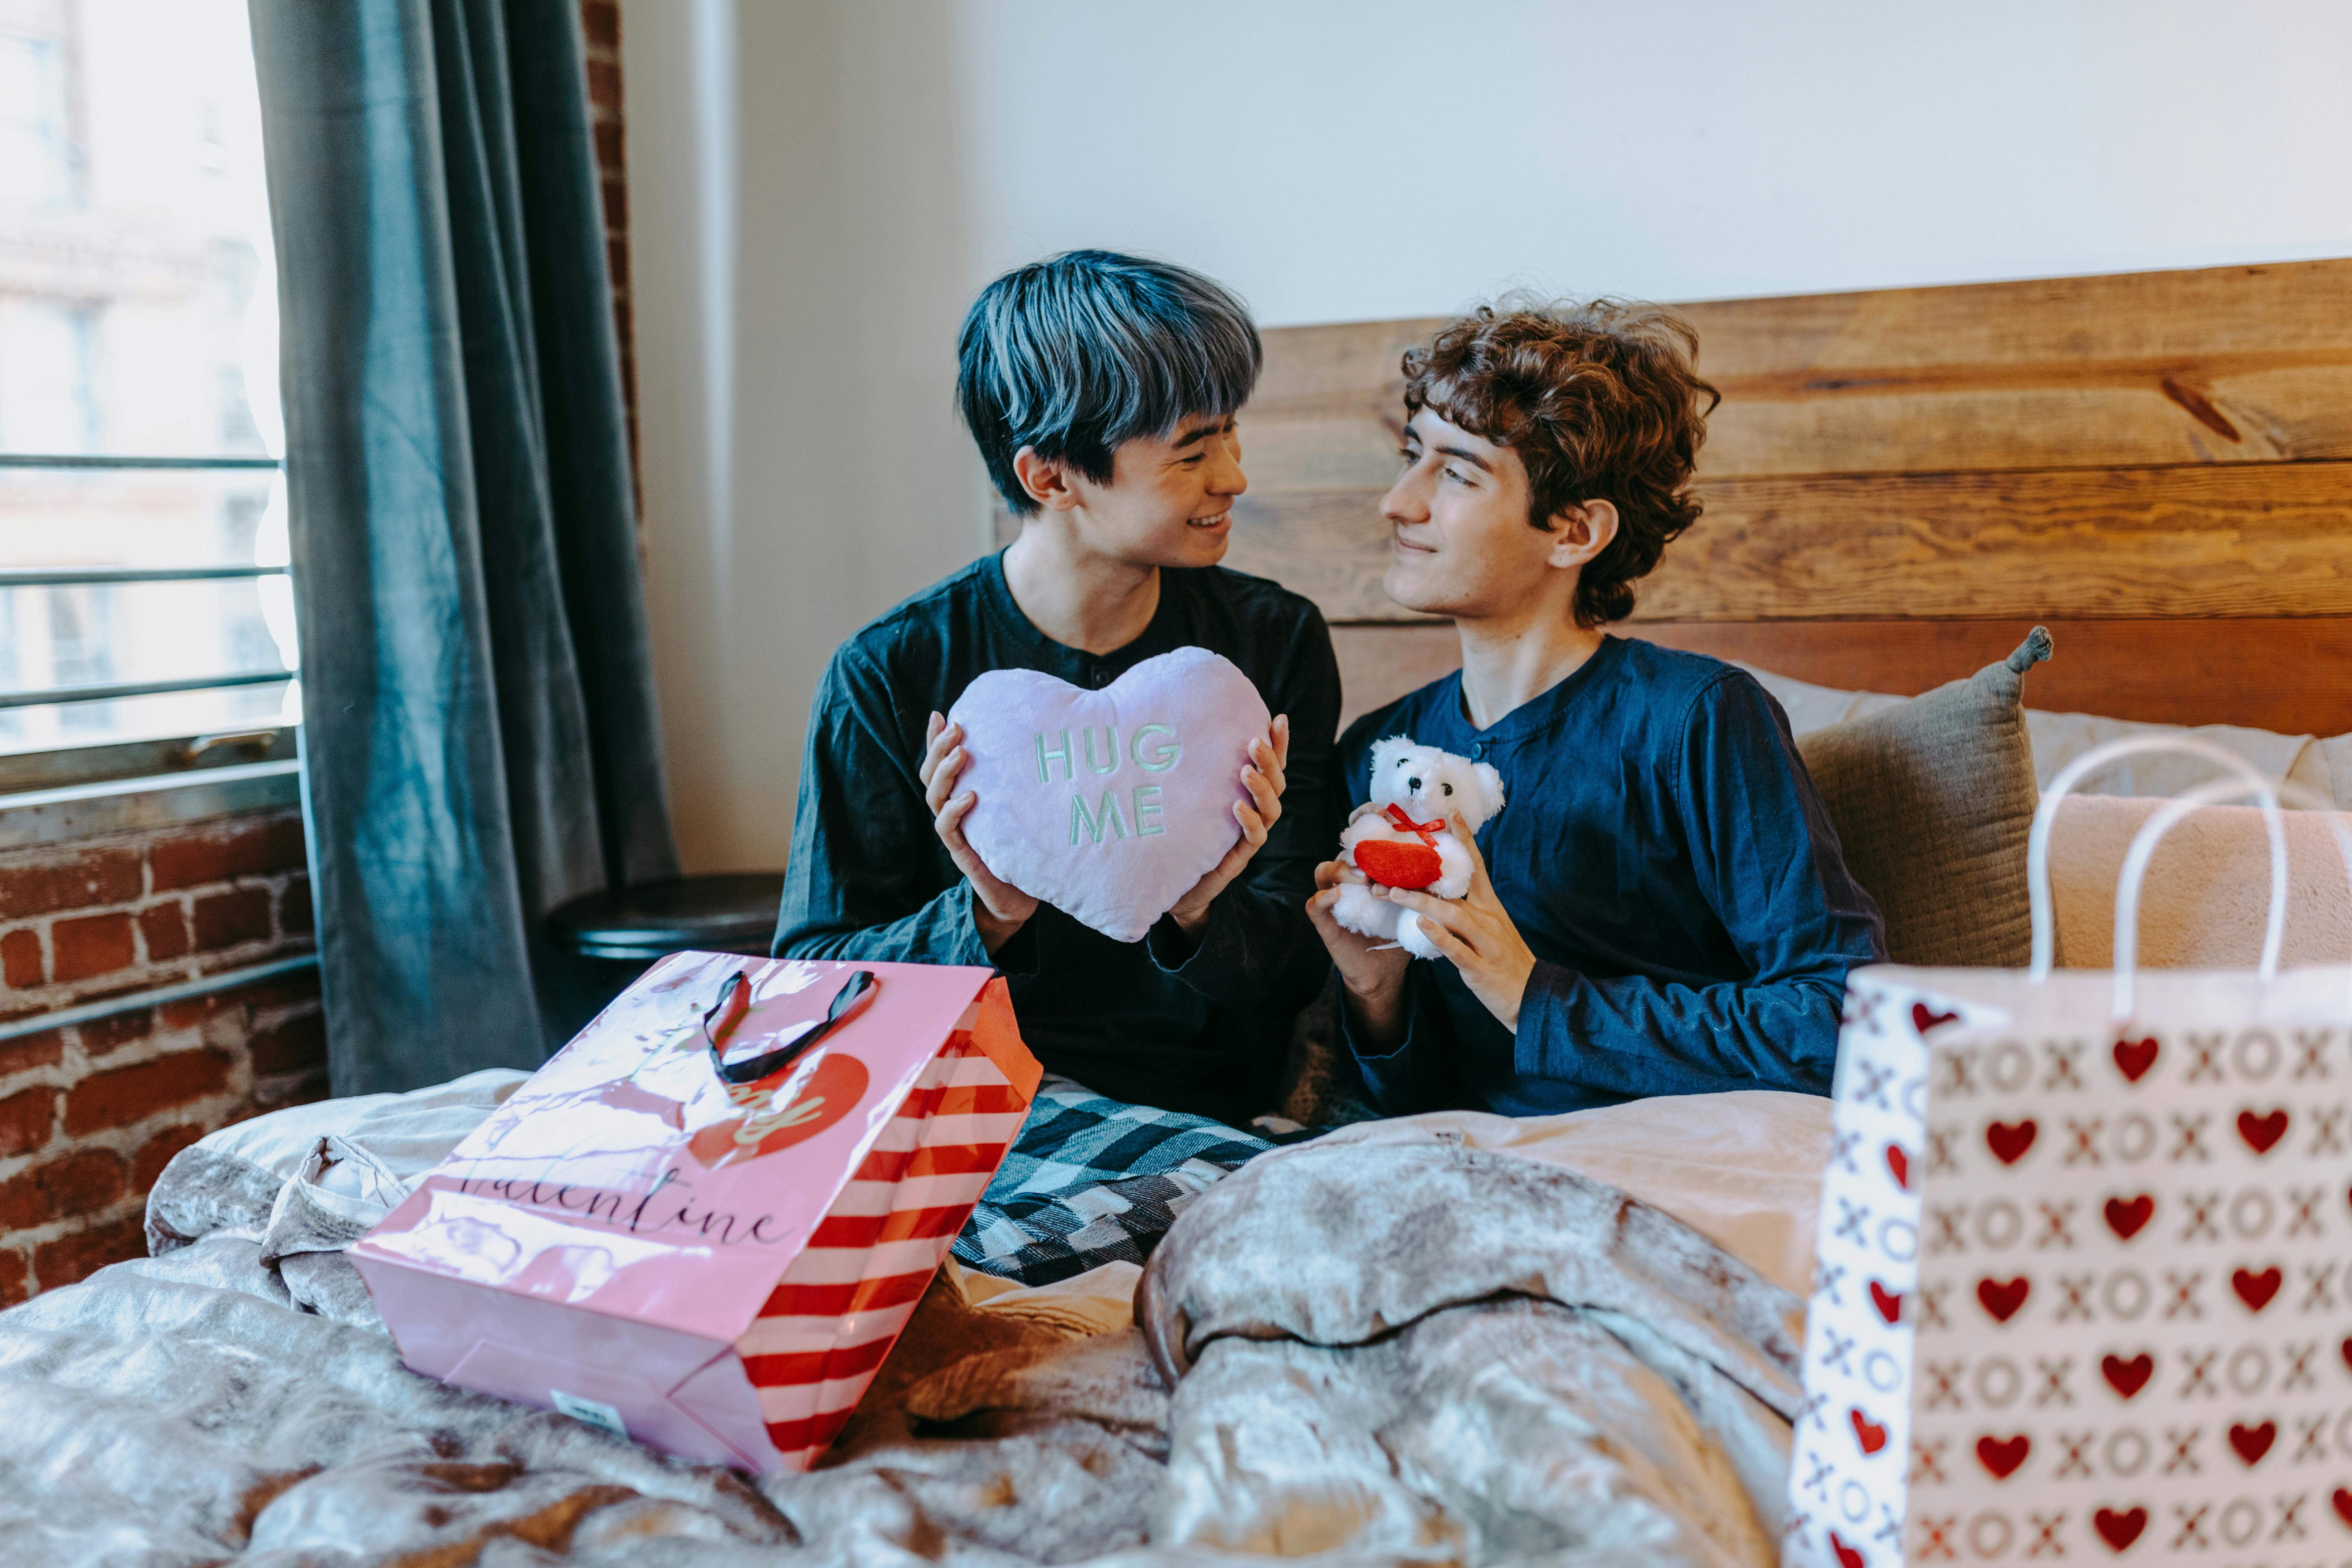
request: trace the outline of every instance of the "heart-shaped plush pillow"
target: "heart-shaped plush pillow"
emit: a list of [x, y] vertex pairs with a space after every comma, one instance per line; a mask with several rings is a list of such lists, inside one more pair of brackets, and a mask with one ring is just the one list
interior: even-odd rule
[[1135, 942], [1224, 856], [1241, 834], [1231, 806], [1249, 797], [1239, 779], [1253, 741], [1267, 734], [1271, 715], [1255, 686], [1231, 661], [1202, 648], [1185, 647], [1141, 661], [1102, 691], [1087, 692], [1054, 677], [1030, 670], [991, 671], [975, 678], [954, 704], [949, 718], [962, 727], [967, 759], [955, 788], [977, 795], [962, 826], [972, 847], [995, 876], [1118, 942]]

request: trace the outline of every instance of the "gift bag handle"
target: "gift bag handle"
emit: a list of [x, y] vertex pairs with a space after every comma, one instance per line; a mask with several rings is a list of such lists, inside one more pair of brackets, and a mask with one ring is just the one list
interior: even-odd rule
[[753, 1083], [782, 1068], [863, 1011], [879, 991], [880, 980], [871, 970], [860, 969], [853, 971], [835, 995], [825, 1019], [804, 1026], [802, 1032], [778, 1048], [739, 1062], [728, 1063], [723, 1055], [726, 1037], [750, 1010], [751, 989], [748, 971], [736, 971], [722, 984], [711, 1006], [702, 1016], [701, 1024], [713, 1069], [724, 1082], [739, 1085]]
[[[2225, 779], [2208, 782], [2171, 799], [2144, 823], [2129, 847], [2119, 877], [2114, 930], [2115, 1017], [2119, 1024], [2130, 1017], [2136, 973], [2138, 902], [2147, 866], [2161, 837], [2200, 805], [2227, 802], [2256, 790], [2242, 782]], [[2352, 833], [2332, 802], [2303, 785], [2282, 780], [2273, 786], [2278, 797], [2296, 806], [2323, 812], [2345, 867], [2348, 883], [2352, 883]], [[2284, 824], [2275, 805], [2266, 802], [2263, 807], [2272, 839], [2273, 875], [2272, 926], [2283, 933], [2284, 886]], [[2280, 955], [2266, 945], [2261, 976], [2265, 982], [2274, 978]]]
[[2287, 869], [2284, 820], [2278, 809], [2276, 789], [2270, 780], [2237, 755], [2209, 742], [2180, 737], [2139, 736], [2117, 740], [2092, 749], [2063, 767], [2042, 795], [2030, 832], [2028, 848], [2029, 910], [2032, 932], [2031, 982], [2046, 982], [2054, 965], [2054, 924], [2048, 863], [2048, 847], [2056, 813], [2065, 795], [2097, 767], [2122, 757], [2159, 752], [2193, 755], [2207, 760], [2231, 774], [2263, 804], [2272, 852], [2272, 895], [2260, 965], [2264, 979], [2274, 977], [2284, 940]]

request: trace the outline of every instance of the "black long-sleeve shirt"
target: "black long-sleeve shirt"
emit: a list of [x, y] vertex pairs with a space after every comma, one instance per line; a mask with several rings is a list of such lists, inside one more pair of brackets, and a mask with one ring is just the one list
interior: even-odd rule
[[1349, 1040], [1374, 1099], [1391, 1115], [1456, 1105], [1515, 1115], [1548, 1114], [1648, 1096], [1759, 1088], [1828, 1092], [1848, 969], [1885, 959], [1883, 925], [1874, 903], [1847, 873], [1837, 839], [1776, 702], [1746, 673], [1713, 658], [1612, 637], [1566, 680], [1481, 731], [1467, 718], [1456, 673], [1355, 723], [1340, 742], [1336, 815], [1367, 798], [1371, 743], [1391, 734], [1494, 764], [1504, 777], [1507, 805], [1476, 834], [1498, 896], [1536, 959], [1513, 1034], [1470, 992], [1450, 961], [1414, 961], [1408, 974], [1408, 1034], [1392, 1051], [1372, 1051], [1351, 1028]]
[[[797, 803], [793, 852], [772, 952], [782, 957], [844, 958], [996, 966], [1007, 976], [1024, 1039], [1044, 1066], [1110, 1097], [1237, 1121], [1269, 1109], [1292, 1016], [1319, 984], [1327, 959], [1304, 912], [1316, 867], [1337, 841], [1328, 768], [1339, 703], [1339, 676], [1328, 629], [1313, 604], [1273, 583], [1221, 568], [1160, 571], [1160, 603], [1141, 637], [1101, 657], [1052, 642], [1026, 619], [1013, 598], [998, 555], [987, 555], [855, 634], [834, 656], [814, 700]], [[1197, 946], [1164, 916], [1140, 942], [1119, 944], [1046, 904], [991, 959], [973, 922], [971, 889], [937, 838], [919, 776], [929, 714], [947, 711], [972, 678], [991, 669], [1029, 668], [1090, 689], [1106, 686], [1140, 660], [1190, 645], [1229, 658], [1292, 724], [1282, 815], [1245, 873], [1214, 900]]]

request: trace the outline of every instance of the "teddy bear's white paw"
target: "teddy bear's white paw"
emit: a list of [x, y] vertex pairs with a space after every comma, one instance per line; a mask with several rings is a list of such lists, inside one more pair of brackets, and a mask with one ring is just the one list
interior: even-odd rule
[[1339, 898], [1333, 902], [1332, 914], [1336, 922], [1343, 928], [1358, 934], [1375, 937], [1391, 937], [1395, 935], [1398, 917], [1404, 912], [1387, 901], [1374, 898], [1370, 889], [1359, 884], [1341, 884]]
[[1395, 933], [1398, 945], [1415, 957], [1434, 960], [1443, 956], [1439, 950], [1429, 939], [1425, 933], [1421, 917], [1415, 912], [1402, 911]]

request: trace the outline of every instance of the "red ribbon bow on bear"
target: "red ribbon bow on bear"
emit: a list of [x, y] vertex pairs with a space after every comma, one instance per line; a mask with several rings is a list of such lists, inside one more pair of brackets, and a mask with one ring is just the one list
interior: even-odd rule
[[1435, 834], [1445, 829], [1446, 824], [1440, 818], [1425, 824], [1416, 823], [1397, 805], [1392, 803], [1384, 807], [1384, 814], [1399, 829], [1415, 834], [1424, 845], [1433, 847]]

